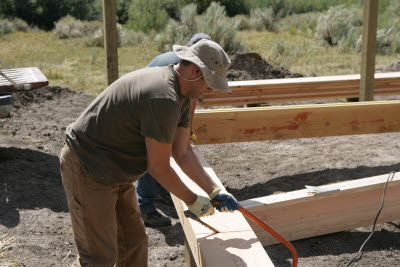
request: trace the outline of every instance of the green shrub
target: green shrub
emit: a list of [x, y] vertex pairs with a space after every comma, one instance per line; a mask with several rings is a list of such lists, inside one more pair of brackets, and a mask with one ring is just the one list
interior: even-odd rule
[[52, 0], [0, 0], [0, 13], [5, 17], [17, 17], [22, 19], [30, 25], [35, 25], [46, 30], [50, 30], [54, 27], [54, 23], [68, 14], [77, 18], [82, 19], [86, 18], [94, 7], [94, 0], [62, 0], [58, 1]]
[[62, 39], [64, 38], [81, 37], [83, 33], [85, 27], [83, 22], [74, 18], [73, 16], [67, 15], [55, 23], [55, 27], [54, 31], [55, 35]]
[[139, 45], [145, 43], [149, 41], [149, 39], [148, 35], [147, 35], [142, 32], [138, 32], [134, 30], [130, 29], [124, 29], [124, 27], [121, 31], [121, 46], [130, 46]]
[[190, 4], [182, 8], [180, 18], [182, 24], [188, 27], [189, 31], [194, 32], [196, 28], [196, 23], [195, 18], [197, 15], [197, 8], [196, 4]]
[[[239, 24], [238, 20], [227, 17], [224, 7], [216, 3], [212, 3], [203, 15], [198, 16], [196, 11], [193, 5], [184, 7], [181, 11], [181, 21], [170, 19], [164, 31], [158, 34], [155, 39], [156, 47], [161, 51], [171, 51], [173, 44], [177, 44], [186, 45], [192, 36], [196, 33], [203, 32], [209, 35], [214, 41], [218, 43], [228, 52], [242, 51], [246, 47], [236, 39], [239, 28]], [[187, 21], [187, 23], [182, 23], [182, 21]]]
[[252, 29], [252, 27], [250, 23], [250, 18], [248, 16], [244, 15], [237, 15], [232, 19], [236, 20], [239, 25], [239, 31], [250, 30]]
[[270, 44], [272, 52], [273, 52], [274, 56], [279, 56], [284, 55], [285, 51], [287, 51], [287, 49], [285, 45], [284, 41], [280, 40], [276, 40], [278, 41], [275, 41]]
[[[314, 12], [318, 11], [321, 12], [328, 10], [331, 7], [343, 4], [347, 6], [359, 5], [360, 7], [361, 1], [359, 0], [246, 0], [246, 4], [250, 9], [257, 8], [261, 8], [268, 7], [273, 9], [274, 14], [280, 17], [284, 17], [292, 14], [296, 14]], [[380, 0], [383, 1], [388, 1], [386, 0]]]
[[163, 32], [156, 35], [155, 42], [156, 46], [158, 50], [163, 52], [167, 51], [171, 51], [174, 44], [186, 45], [189, 41], [191, 37], [194, 33], [184, 24], [177, 21], [173, 19], [169, 19], [169, 21], [166, 27]]
[[2, 35], [10, 33], [15, 32], [14, 26], [11, 21], [10, 21], [6, 19], [2, 19], [1, 21], [0, 19], [0, 35]]
[[10, 20], [6, 19], [0, 19], [0, 35], [2, 35], [15, 32], [25, 32], [29, 30], [30, 28], [28, 24], [24, 21], [20, 19], [17, 18], [17, 19]]
[[[389, 23], [385, 29], [381, 29], [377, 31], [376, 48], [376, 53], [384, 55], [396, 53], [400, 53], [400, 18], [395, 18]], [[362, 35], [358, 40], [356, 44], [356, 48], [359, 53], [362, 48]]]
[[318, 19], [315, 36], [318, 39], [324, 40], [328, 44], [332, 46], [341, 45], [347, 47], [355, 47], [356, 40], [358, 39], [361, 33], [360, 28], [362, 24], [362, 13], [361, 9], [355, 8], [348, 8], [343, 6], [331, 7], [326, 14], [321, 14]]
[[25, 32], [29, 30], [30, 29], [31, 29], [29, 25], [23, 20], [19, 18], [16, 18], [12, 20], [12, 22], [14, 25], [16, 31], [19, 32]]
[[133, 29], [138, 31], [142, 31], [146, 33], [150, 32], [152, 30], [160, 31], [164, 28], [168, 21], [168, 15], [166, 11], [163, 6], [162, 0], [136, 0], [131, 3], [128, 13], [129, 15], [128, 26]]
[[[84, 24], [84, 29], [82, 35], [82, 39], [86, 46], [91, 47], [104, 47], [104, 36], [103, 23], [100, 21], [85, 21]], [[122, 45], [121, 44], [121, 34], [122, 28], [120, 24], [117, 24], [118, 46]]]
[[234, 52], [239, 51], [244, 49], [244, 47], [237, 39], [237, 34], [239, 30], [239, 23], [233, 19], [226, 16], [225, 8], [217, 3], [213, 2], [208, 8], [205, 13], [197, 18], [197, 32], [203, 32], [208, 34], [212, 39], [223, 47], [226, 52]]
[[302, 33], [306, 33], [312, 35], [314, 35], [315, 30], [320, 13], [314, 12], [309, 12], [311, 13], [299, 14], [294, 14], [281, 19], [277, 22], [277, 26], [276, 27], [278, 31], [288, 31], [293, 33], [297, 33], [299, 31]]
[[[56, 26], [54, 32], [59, 38], [68, 38], [81, 37], [86, 46], [93, 47], [104, 47], [104, 38], [103, 21], [82, 21], [68, 15], [56, 22]], [[120, 24], [117, 24], [118, 45], [121, 45], [122, 28]], [[130, 41], [125, 42], [129, 43]]]
[[250, 24], [252, 29], [259, 31], [267, 30], [272, 31], [274, 30], [274, 14], [272, 8], [266, 8], [262, 9], [258, 8], [256, 9], [252, 9], [250, 12]]
[[97, 26], [99, 27], [93, 27], [92, 29], [85, 31], [86, 32], [82, 35], [82, 39], [86, 46], [91, 47], [104, 47], [104, 37], [103, 28], [101, 24]]

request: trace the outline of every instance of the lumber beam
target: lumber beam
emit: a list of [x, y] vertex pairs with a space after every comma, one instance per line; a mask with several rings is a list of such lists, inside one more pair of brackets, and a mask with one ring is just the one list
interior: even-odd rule
[[198, 144], [208, 144], [255, 141], [283, 139], [319, 137], [394, 132], [400, 131], [400, 101], [382, 101], [351, 103], [321, 104], [315, 105], [284, 106], [252, 108], [197, 110], [194, 116], [193, 125], [193, 130], [198, 139]]
[[[261, 80], [228, 82], [232, 93], [214, 91], [204, 94], [199, 105], [206, 106], [231, 105], [242, 104], [263, 103], [268, 102], [301, 100], [320, 99], [350, 98], [359, 96], [360, 84], [360, 75], [342, 75], [340, 76], [331, 76], [298, 78]], [[391, 73], [376, 73], [374, 83], [374, 95], [393, 95], [400, 94], [400, 72], [395, 72]]]
[[363, 23], [362, 43], [361, 58], [361, 78], [360, 89], [359, 95], [360, 101], [372, 101], [374, 96], [374, 78], [375, 68], [376, 46], [377, 25], [377, 21], [379, 6], [379, 0], [364, 0]]
[[[294, 240], [332, 233], [364, 226], [372, 225], [379, 209], [381, 205], [383, 190], [388, 177], [388, 174], [373, 177], [326, 185], [320, 187], [325, 189], [334, 190], [340, 189], [340, 191], [327, 194], [317, 195], [309, 195], [307, 189], [280, 194], [242, 201], [241, 204], [265, 222], [284, 237], [289, 240]], [[396, 173], [394, 179], [388, 183], [385, 198], [384, 205], [379, 217], [378, 223], [388, 222], [400, 219], [400, 173]], [[260, 240], [264, 246], [277, 243], [272, 236], [268, 235], [257, 225], [252, 222], [249, 222]]]
[[[187, 243], [190, 248], [195, 262], [198, 267], [238, 266], [259, 267], [274, 266], [252, 229], [244, 218], [239, 212], [231, 213], [219, 213], [218, 211], [212, 216], [202, 218], [203, 221], [211, 225], [221, 232], [216, 234], [211, 231], [197, 222], [187, 218], [183, 215], [183, 211], [187, 209], [186, 204], [172, 194], [173, 201], [184, 231]], [[185, 184], [196, 193], [204, 196], [208, 195], [201, 189], [190, 179], [182, 171], [171, 157], [171, 165]], [[194, 149], [206, 171], [219, 186], [224, 187], [220, 181], [196, 147], [194, 145]], [[191, 266], [194, 262], [190, 262]]]

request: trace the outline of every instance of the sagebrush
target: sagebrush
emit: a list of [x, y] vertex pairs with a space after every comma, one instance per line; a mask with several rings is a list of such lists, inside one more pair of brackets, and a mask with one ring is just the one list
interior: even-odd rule
[[343, 6], [337, 6], [329, 9], [328, 12], [321, 14], [319, 18], [317, 23], [315, 37], [324, 41], [328, 44], [332, 46], [340, 45], [347, 47], [355, 47], [357, 41], [361, 33], [362, 20], [363, 16], [361, 8], [355, 8], [357, 7], [350, 8]]
[[208, 34], [213, 40], [221, 45], [227, 53], [245, 50], [245, 45], [237, 40], [237, 34], [239, 30], [239, 21], [229, 17], [226, 14], [225, 8], [214, 1], [202, 15], [198, 15], [196, 5], [192, 4], [184, 7], [181, 11], [181, 17], [180, 21], [170, 19], [164, 31], [158, 34], [155, 40], [157, 48], [161, 51], [170, 51], [173, 44], [179, 44], [184, 45], [188, 43], [190, 39], [195, 33], [202, 32]]
[[28, 24], [24, 21], [22, 19], [16, 18], [14, 19], [0, 19], [0, 36], [6, 34], [16, 32], [20, 32], [18, 31], [24, 32], [28, 31], [30, 28]]

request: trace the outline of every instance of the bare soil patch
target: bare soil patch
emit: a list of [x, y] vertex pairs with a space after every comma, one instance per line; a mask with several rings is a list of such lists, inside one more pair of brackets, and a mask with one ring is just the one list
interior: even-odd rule
[[[10, 118], [0, 119], [0, 236], [7, 234], [15, 235], [14, 245], [0, 261], [0, 265], [4, 263], [17, 262], [16, 266], [69, 266], [76, 256], [68, 210], [60, 176], [58, 155], [63, 145], [65, 127], [75, 120], [87, 105], [92, 101], [91, 97], [58, 87], [49, 87], [16, 96], [14, 107]], [[240, 200], [248, 199], [277, 193], [303, 189], [305, 185], [318, 185], [379, 175], [400, 170], [400, 133], [285, 140], [198, 146], [228, 190]], [[343, 266], [357, 251], [369, 234], [371, 227], [363, 227], [337, 233], [292, 242], [299, 252], [299, 266]], [[160, 210], [174, 218], [172, 226], [156, 228], [147, 228], [150, 240], [149, 257], [150, 266], [160, 266], [177, 267], [186, 266], [184, 259], [184, 234], [174, 209], [158, 203]], [[378, 225], [374, 235], [364, 249], [363, 258], [351, 266], [400, 266], [400, 221]], [[276, 266], [290, 266], [290, 253], [281, 245], [264, 247]]]

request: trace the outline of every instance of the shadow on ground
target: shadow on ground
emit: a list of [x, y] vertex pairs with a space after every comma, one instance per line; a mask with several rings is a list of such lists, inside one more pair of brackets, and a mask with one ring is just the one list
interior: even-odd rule
[[[357, 254], [361, 246], [371, 233], [369, 232], [355, 232], [343, 231], [345, 232], [340, 232], [291, 242], [296, 249], [298, 253], [299, 258], [309, 258], [317, 256], [338, 255], [349, 254], [347, 261]], [[381, 229], [376, 231], [375, 231], [370, 240], [366, 244], [363, 249], [363, 252], [375, 252], [395, 250], [400, 250], [400, 232], [389, 231], [385, 229]], [[291, 266], [291, 262], [292, 256], [289, 250], [285, 246], [278, 244], [264, 247], [270, 258], [276, 266]], [[390, 222], [392, 229], [399, 228], [399, 225]], [[372, 231], [372, 225], [367, 230]]]
[[0, 148], [0, 222], [1, 224], [9, 228], [17, 226], [20, 221], [19, 210], [26, 209], [38, 209], [47, 208], [55, 212], [67, 212], [68, 209], [59, 169], [59, 160], [56, 156], [28, 149], [10, 148]]
[[398, 172], [400, 171], [400, 164], [393, 164], [395, 165], [372, 167], [361, 166], [351, 169], [347, 168], [341, 169], [328, 169], [320, 171], [305, 173], [289, 176], [278, 177], [270, 180], [264, 183], [260, 183], [238, 189], [227, 187], [227, 190], [235, 196], [240, 201], [255, 198], [266, 196], [276, 193], [293, 191], [298, 190], [305, 189], [305, 185], [318, 186], [334, 183], [365, 178], [381, 175], [388, 174], [393, 171]]

